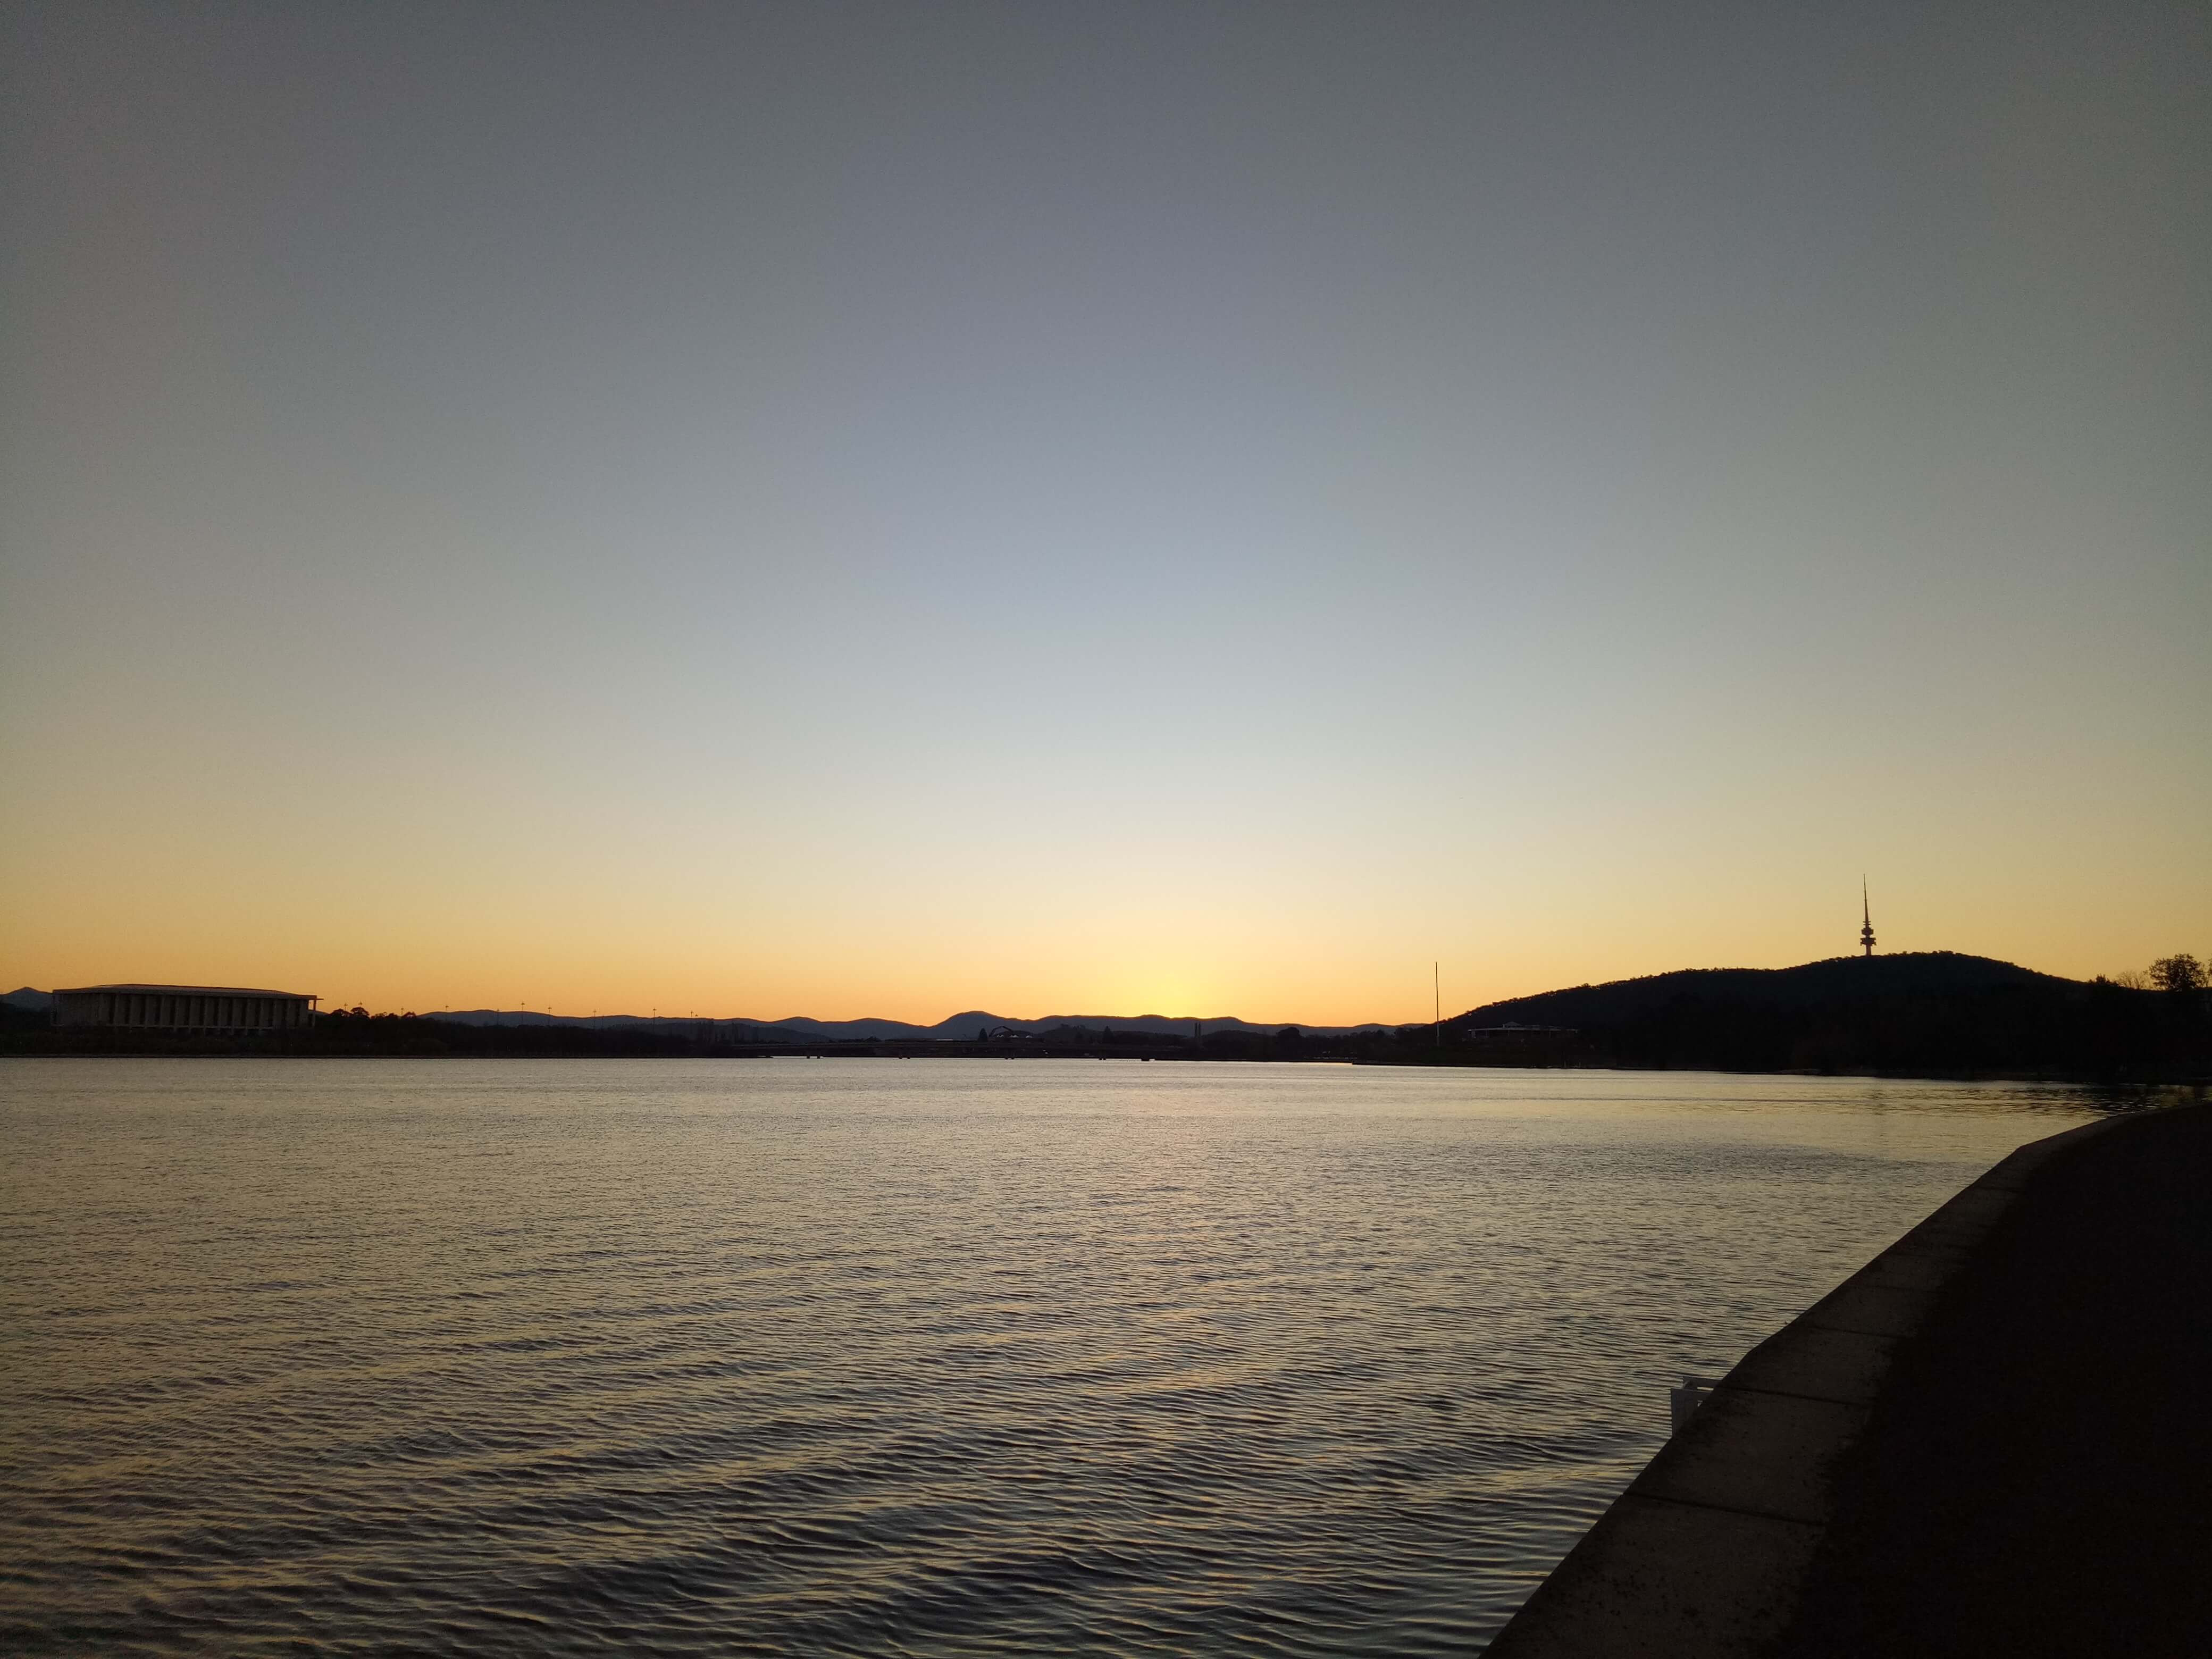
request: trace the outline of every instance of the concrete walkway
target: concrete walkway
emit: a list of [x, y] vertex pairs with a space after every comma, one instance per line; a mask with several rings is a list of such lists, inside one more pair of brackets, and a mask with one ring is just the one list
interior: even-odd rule
[[1771, 1656], [2212, 1653], [2212, 1109], [2190, 1108], [2101, 1122], [2022, 1148], [1747, 1357], [1562, 1564], [1490, 1647], [1493, 1659], [1553, 1656]]
[[2212, 1655], [2212, 1108], [2196, 1107], [2128, 1118], [2051, 1160], [2022, 1190], [2018, 1211], [1959, 1273], [1924, 1329], [1901, 1353], [1856, 1449], [1833, 1471], [1835, 1516], [1780, 1652], [1796, 1659], [1870, 1655]]

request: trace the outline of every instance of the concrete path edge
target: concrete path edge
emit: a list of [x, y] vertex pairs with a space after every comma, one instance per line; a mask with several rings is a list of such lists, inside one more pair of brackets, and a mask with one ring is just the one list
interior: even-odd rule
[[2115, 1116], [2021, 1146], [1779, 1331], [1750, 1350], [1485, 1649], [1488, 1659], [1748, 1659], [1770, 1646], [1790, 1623], [1809, 1566], [1832, 1515], [1828, 1470], [1859, 1434], [1899, 1343], [1917, 1331], [1945, 1286], [2010, 1210], [2028, 1181], [2057, 1156], [2130, 1120]]

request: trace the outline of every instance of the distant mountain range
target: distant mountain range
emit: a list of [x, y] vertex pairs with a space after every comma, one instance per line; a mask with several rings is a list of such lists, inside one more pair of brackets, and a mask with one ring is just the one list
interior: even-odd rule
[[[1785, 969], [1686, 969], [1628, 980], [1564, 988], [1482, 1006], [1447, 1020], [1447, 1027], [1466, 1030], [1514, 1025], [1598, 1030], [1644, 1019], [1690, 1001], [1785, 1010], [1870, 996], [1948, 995], [2014, 987], [2068, 988], [2077, 983], [1991, 958], [1947, 951], [1832, 958]], [[1171, 1037], [1229, 1032], [1271, 1036], [1282, 1027], [1226, 1017], [1058, 1015], [1028, 1020], [973, 1009], [927, 1026], [881, 1018], [824, 1021], [798, 1016], [773, 1020], [619, 1014], [578, 1017], [518, 1010], [440, 1010], [429, 1018], [476, 1026], [558, 1026], [694, 1030], [703, 1024], [744, 1028], [799, 1040], [969, 1040], [998, 1027], [1036, 1036], [1067, 1025]], [[52, 994], [24, 986], [0, 999], [20, 1010], [51, 1009]], [[1399, 1029], [1377, 1021], [1353, 1026], [1299, 1025], [1309, 1036], [1336, 1036]]]
[[[1225, 1031], [1271, 1035], [1283, 1028], [1226, 1017], [1066, 1015], [1026, 1020], [978, 1010], [959, 1013], [927, 1026], [879, 1018], [825, 1021], [798, 1016], [775, 1020], [635, 1015], [560, 1016], [532, 1012], [475, 1009], [439, 1011], [429, 1018], [472, 1025], [566, 1025], [599, 1029], [628, 1027], [693, 1029], [706, 1024], [790, 1034], [793, 1038], [826, 1040], [972, 1040], [981, 1032], [1001, 1028], [1038, 1036], [1064, 1025], [1173, 1036]], [[1299, 1025], [1307, 1035], [1334, 1036], [1392, 1028], [1373, 1022], [1357, 1026]]]
[[[1003, 1028], [1038, 1036], [1065, 1024], [1172, 1037], [1231, 1031], [1273, 1036], [1282, 1025], [1257, 1024], [1231, 1017], [1064, 1015], [1028, 1020], [978, 1010], [956, 1014], [929, 1026], [878, 1018], [824, 1021], [800, 1016], [778, 1019], [633, 1015], [562, 1016], [533, 1011], [479, 1009], [436, 1011], [427, 1017], [474, 1026], [570, 1026], [598, 1029], [635, 1028], [691, 1030], [704, 1024], [784, 1033], [797, 1040], [970, 1040], [981, 1031]], [[1, 1001], [26, 1011], [46, 1011], [52, 1007], [52, 994], [25, 986], [0, 998]], [[1313, 1036], [1338, 1036], [1395, 1028], [1373, 1021], [1358, 1026], [1299, 1025], [1300, 1031]]]
[[[562, 1016], [532, 1011], [471, 1009], [437, 1011], [428, 1018], [476, 1026], [570, 1026], [599, 1029], [634, 1027], [690, 1030], [706, 1024], [786, 1033], [800, 1039], [853, 1040], [967, 1040], [1000, 1027], [1037, 1036], [1063, 1025], [1185, 1037], [1200, 1027], [1205, 1034], [1228, 1031], [1273, 1035], [1282, 1025], [1255, 1024], [1234, 1018], [1208, 1017], [1073, 1015], [1022, 1019], [978, 1010], [963, 1012], [927, 1026], [882, 1018], [823, 1021], [800, 1016], [780, 1019], [633, 1015]], [[48, 1011], [53, 1003], [52, 994], [25, 986], [0, 998], [1, 1001], [27, 1011]], [[1372, 1022], [1358, 1026], [1298, 1026], [1308, 1035], [1333, 1036], [1393, 1028]]]
[[[1801, 1008], [1836, 1000], [1881, 996], [1950, 994], [2009, 987], [2064, 988], [2077, 983], [1998, 960], [1948, 951], [1836, 957], [1784, 969], [1686, 969], [1624, 981], [1564, 988], [1482, 1006], [1447, 1020], [1447, 1027], [1471, 1029], [1511, 1024], [1596, 1029], [1638, 1020], [1688, 1000], [1779, 1008]], [[1038, 1035], [1066, 1024], [1170, 1037], [1225, 1032], [1271, 1036], [1282, 1027], [1226, 1017], [1059, 1015], [1025, 1020], [975, 1009], [927, 1026], [878, 1018], [825, 1022], [808, 1018], [706, 1019], [613, 1015], [579, 1018], [525, 1012], [479, 1009], [440, 1012], [435, 1018], [479, 1025], [564, 1024], [590, 1027], [692, 1027], [710, 1022], [821, 1040], [963, 1040], [999, 1027]], [[1399, 1029], [1382, 1022], [1349, 1026], [1298, 1025], [1305, 1035], [1328, 1037]]]

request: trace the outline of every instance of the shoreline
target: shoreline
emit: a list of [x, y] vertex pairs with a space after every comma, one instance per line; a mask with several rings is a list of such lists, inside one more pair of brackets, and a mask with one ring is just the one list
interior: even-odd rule
[[628, 1048], [490, 1048], [459, 1051], [445, 1047], [238, 1043], [28, 1043], [0, 1039], [0, 1059], [315, 1060], [980, 1060], [1135, 1061], [1196, 1065], [1324, 1065], [1406, 1070], [1511, 1071], [1857, 1079], [1872, 1082], [1998, 1083], [2110, 1090], [2129, 1093], [2179, 1091], [2200, 1101], [2212, 1087], [2212, 1073], [2149, 1069], [2124, 1075], [2014, 1069], [1741, 1068], [1707, 1065], [1658, 1066], [1573, 1062], [1545, 1064], [1505, 1059], [1381, 1059], [1355, 1054], [1203, 1054], [1170, 1048], [1109, 1050], [1013, 1043], [860, 1042], [847, 1044], [684, 1046], [664, 1039]]
[[1544, 1064], [1506, 1058], [1384, 1059], [1351, 1054], [1205, 1054], [1170, 1047], [1112, 1049], [1017, 1043], [863, 1041], [845, 1044], [689, 1046], [669, 1039], [648, 1039], [626, 1048], [494, 1047], [459, 1051], [445, 1046], [305, 1045], [289, 1042], [270, 1043], [26, 1042], [21, 1033], [0, 1040], [0, 1059], [346, 1060], [745, 1060], [781, 1059], [1094, 1060], [1201, 1065], [1328, 1065], [1409, 1070], [1517, 1071], [1857, 1079], [1872, 1082], [1998, 1083], [2109, 1090], [2126, 1093], [2179, 1091], [2200, 1101], [2212, 1087], [2212, 1071], [2150, 1068], [2119, 1075], [2021, 1068], [1978, 1069], [1744, 1068], [1708, 1065], [1657, 1066], [1567, 1062]]

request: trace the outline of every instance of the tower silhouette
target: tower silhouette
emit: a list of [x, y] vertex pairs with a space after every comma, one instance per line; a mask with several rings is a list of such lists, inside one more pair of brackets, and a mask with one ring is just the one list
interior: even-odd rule
[[1874, 954], [1875, 947], [1875, 935], [1871, 925], [1870, 912], [1865, 881], [1863, 877], [1863, 924], [1861, 937], [1863, 954], [1869, 957]]

